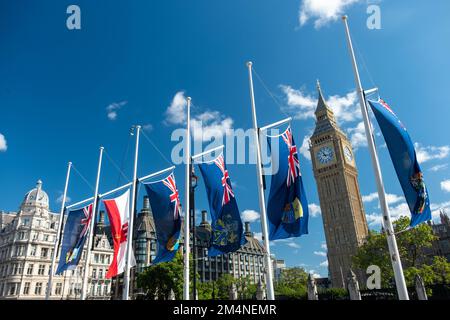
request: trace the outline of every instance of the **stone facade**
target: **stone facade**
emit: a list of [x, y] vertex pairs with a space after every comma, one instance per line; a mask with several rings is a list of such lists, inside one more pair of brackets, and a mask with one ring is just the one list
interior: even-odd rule
[[[49, 197], [42, 188], [42, 182], [38, 181], [36, 188], [27, 193], [18, 212], [0, 212], [0, 299], [45, 299], [51, 264], [58, 226], [59, 214], [52, 213], [49, 208]], [[110, 299], [111, 281], [105, 279], [106, 271], [112, 259], [113, 252], [105, 230], [100, 220], [97, 230], [103, 231], [96, 234], [94, 240], [94, 248], [91, 252], [92, 256], [90, 270], [88, 298], [93, 299]], [[82, 279], [85, 256], [84, 251], [78, 269], [71, 271], [66, 271], [63, 275], [54, 277], [51, 293], [51, 299], [79, 299], [81, 294]]]
[[[351, 266], [351, 258], [355, 253], [358, 247], [364, 242], [368, 235], [368, 228], [358, 181], [358, 173], [354, 155], [351, 144], [347, 137], [339, 127], [333, 112], [325, 102], [319, 84], [318, 87], [319, 98], [316, 113], [316, 127], [310, 143], [310, 150], [314, 173], [317, 185], [328, 251], [329, 271], [333, 287], [346, 287], [345, 278]], [[362, 273], [357, 272], [357, 275], [362, 277]]]

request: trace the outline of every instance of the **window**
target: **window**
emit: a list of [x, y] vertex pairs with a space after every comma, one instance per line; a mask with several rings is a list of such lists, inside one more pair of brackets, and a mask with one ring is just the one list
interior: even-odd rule
[[99, 262], [99, 256], [100, 255], [96, 254], [94, 256], [94, 262], [97, 263]]
[[35, 295], [41, 295], [42, 291], [42, 283], [40, 282], [38, 283], [36, 283], [35, 290]]
[[40, 266], [39, 264], [38, 275], [44, 275], [45, 271], [45, 265], [41, 264]]
[[47, 258], [49, 250], [47, 249], [49, 248], [42, 248], [41, 251], [41, 258]]
[[28, 267], [27, 271], [27, 275], [32, 275], [33, 273], [34, 266], [33, 264], [29, 264]]
[[62, 283], [57, 283], [55, 289], [55, 295], [61, 295], [62, 291]]
[[15, 295], [16, 293], [17, 287], [17, 283], [10, 283], [9, 288], [9, 295]]
[[37, 248], [37, 246], [35, 245], [31, 245], [30, 248], [30, 256], [36, 256]]
[[99, 279], [102, 279], [103, 277], [103, 269], [99, 269]]
[[25, 282], [24, 284], [23, 293], [24, 295], [28, 295], [29, 294], [30, 286], [30, 282]]
[[96, 273], [97, 269], [95, 267], [92, 272], [92, 278], [96, 278]]
[[43, 241], [48, 242], [49, 240], [49, 235], [48, 234], [44, 234]]
[[22, 221], [22, 225], [25, 226], [29, 226], [30, 224], [30, 218], [24, 218]]
[[20, 275], [22, 272], [22, 265], [20, 263], [16, 263], [14, 264], [13, 265], [13, 275]]

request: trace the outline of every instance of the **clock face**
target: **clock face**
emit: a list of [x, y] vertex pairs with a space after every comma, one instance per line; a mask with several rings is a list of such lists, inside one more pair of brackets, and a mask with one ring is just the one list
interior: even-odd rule
[[322, 147], [317, 153], [317, 160], [322, 164], [326, 164], [332, 161], [334, 156], [334, 152], [332, 148], [328, 146], [324, 146], [326, 147]]
[[346, 158], [348, 162], [352, 162], [353, 160], [353, 155], [351, 150], [350, 147], [346, 146], [344, 148], [344, 152], [345, 158]]

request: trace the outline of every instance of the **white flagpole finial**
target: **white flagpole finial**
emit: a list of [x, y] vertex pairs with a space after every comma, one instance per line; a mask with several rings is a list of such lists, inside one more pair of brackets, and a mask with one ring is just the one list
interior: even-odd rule
[[252, 61], [248, 61], [247, 63], [247, 67], [252, 67], [253, 64]]
[[342, 21], [343, 19], [344, 21], [348, 19], [348, 16], [347, 15], [343, 15], [342, 17]]

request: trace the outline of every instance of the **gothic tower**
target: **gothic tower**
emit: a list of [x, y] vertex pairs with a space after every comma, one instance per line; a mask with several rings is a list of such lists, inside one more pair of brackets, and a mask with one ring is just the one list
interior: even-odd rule
[[[316, 120], [316, 125], [314, 133], [311, 138], [310, 149], [314, 175], [317, 185], [328, 251], [329, 273], [333, 287], [345, 287], [345, 278], [351, 267], [351, 258], [368, 235], [368, 229], [358, 182], [358, 172], [351, 144], [344, 132], [339, 127], [333, 112], [324, 100], [318, 81], [318, 104], [315, 112]], [[358, 279], [362, 280], [361, 274]]]

